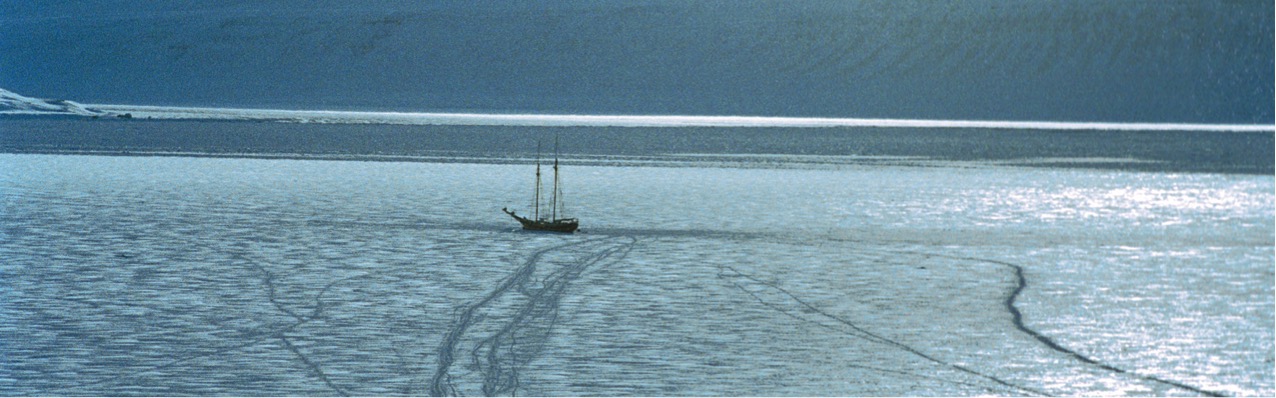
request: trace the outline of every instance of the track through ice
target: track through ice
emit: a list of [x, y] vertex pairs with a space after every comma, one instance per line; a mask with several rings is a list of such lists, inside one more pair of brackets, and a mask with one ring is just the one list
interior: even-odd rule
[[[438, 351], [438, 367], [428, 386], [429, 394], [435, 396], [454, 396], [477, 392], [485, 396], [515, 394], [519, 386], [519, 369], [535, 359], [556, 323], [560, 302], [568, 286], [590, 267], [622, 260], [637, 243], [637, 238], [597, 238], [557, 245], [534, 252], [519, 268], [499, 282], [490, 292], [469, 304], [459, 307], [452, 325], [445, 335]], [[453, 369], [459, 353], [468, 355], [469, 360], [463, 372]], [[545, 262], [544, 257], [551, 254], [571, 256], [565, 261]], [[538, 265], [562, 265], [538, 274]]]

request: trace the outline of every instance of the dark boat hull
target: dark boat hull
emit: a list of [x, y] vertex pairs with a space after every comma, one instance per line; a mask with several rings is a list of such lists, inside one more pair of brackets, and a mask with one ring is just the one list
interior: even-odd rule
[[578, 229], [579, 224], [577, 219], [533, 220], [519, 216], [507, 210], [502, 209], [508, 214], [520, 222], [525, 230], [571, 233]]

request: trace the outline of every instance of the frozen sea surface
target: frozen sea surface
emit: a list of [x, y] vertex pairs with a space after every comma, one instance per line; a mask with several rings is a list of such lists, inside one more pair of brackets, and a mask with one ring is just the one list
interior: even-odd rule
[[529, 165], [0, 154], [0, 395], [16, 395], [1273, 395], [1274, 186], [1272, 176], [1008, 167], [845, 165], [828, 168], [565, 166], [567, 210], [582, 221], [582, 232], [572, 235], [524, 233], [499, 208], [527, 211], [533, 171]]

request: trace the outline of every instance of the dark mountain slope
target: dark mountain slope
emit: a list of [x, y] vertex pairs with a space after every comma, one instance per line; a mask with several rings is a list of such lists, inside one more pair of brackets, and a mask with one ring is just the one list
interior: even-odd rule
[[1202, 2], [1194, 1], [972, 1], [740, 2], [732, 1], [603, 3], [567, 1], [543, 8], [494, 2], [357, 2], [200, 2], [102, 2], [89, 5], [6, 2], [0, 8], [0, 87], [30, 96], [71, 99], [82, 102], [245, 107], [614, 114], [701, 114], [1018, 120], [1273, 123], [1273, 11], [1269, 1]]

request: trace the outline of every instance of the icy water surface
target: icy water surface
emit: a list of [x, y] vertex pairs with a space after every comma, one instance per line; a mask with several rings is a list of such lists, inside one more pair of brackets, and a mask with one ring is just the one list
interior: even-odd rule
[[521, 164], [422, 163], [0, 154], [0, 395], [1234, 395], [1274, 395], [1273, 364], [1273, 181], [1270, 175], [1188, 174], [1008, 167], [848, 165], [827, 168], [568, 166], [565, 174], [568, 212], [583, 221], [580, 234], [523, 233], [499, 208], [528, 211], [532, 166]]

